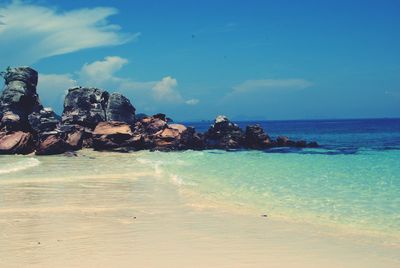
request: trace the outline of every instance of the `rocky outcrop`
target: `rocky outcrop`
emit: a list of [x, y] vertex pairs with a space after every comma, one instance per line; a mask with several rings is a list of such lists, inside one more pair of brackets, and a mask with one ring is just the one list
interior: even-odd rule
[[244, 144], [246, 148], [255, 149], [263, 149], [268, 148], [272, 146], [272, 143], [270, 137], [266, 134], [261, 126], [257, 124], [258, 125], [250, 125], [246, 127], [244, 142]]
[[112, 93], [109, 98], [108, 101], [106, 111], [106, 120], [109, 121], [115, 121], [124, 122], [128, 124], [133, 125], [135, 122], [135, 109], [129, 100], [129, 99], [122, 95], [118, 93]]
[[205, 143], [207, 148], [226, 149], [224, 150], [233, 149], [237, 149], [243, 146], [244, 135], [242, 129], [237, 125], [231, 122], [226, 116], [220, 115], [215, 119], [213, 124], [204, 135]]
[[31, 113], [28, 117], [29, 123], [31, 127], [35, 132], [40, 134], [45, 132], [54, 131], [57, 127], [61, 120], [57, 119], [57, 116], [51, 108], [44, 108], [39, 111], [40, 112], [35, 112]]
[[16, 131], [20, 130], [28, 132], [31, 130], [28, 121], [28, 115], [33, 112], [37, 112], [42, 109], [36, 89], [38, 78], [37, 72], [29, 67], [19, 67], [17, 68], [9, 68], [4, 72], [3, 76], [5, 80], [5, 86], [0, 97], [0, 111], [1, 123], [0, 128], [4, 131]]
[[5, 79], [5, 86], [0, 98], [0, 154], [27, 154], [35, 151], [37, 155], [59, 154], [83, 148], [92, 148], [96, 150], [109, 150], [125, 152], [147, 149], [164, 151], [216, 149], [230, 150], [235, 149], [255, 149], [262, 150], [274, 147], [318, 147], [317, 142], [293, 141], [283, 135], [273, 141], [260, 125], [249, 125], [244, 131], [236, 124], [232, 122], [225, 116], [218, 116], [210, 127], [204, 134], [196, 132], [194, 128], [179, 124], [174, 124], [172, 120], [161, 113], [150, 116], [142, 114], [135, 116], [136, 109], [127, 98], [118, 93], [110, 94], [106, 91], [98, 88], [76, 87], [69, 89], [64, 102], [64, 109], [61, 118], [56, 115], [51, 108], [42, 108], [36, 90], [38, 75], [36, 71], [28, 67], [8, 68], [2, 75]]
[[89, 88], [75, 87], [69, 89], [64, 101], [64, 108], [62, 116], [62, 124], [75, 124], [91, 128], [93, 129], [97, 124], [101, 122], [106, 121], [106, 110], [107, 104], [109, 97], [109, 93], [104, 90], [96, 88]]

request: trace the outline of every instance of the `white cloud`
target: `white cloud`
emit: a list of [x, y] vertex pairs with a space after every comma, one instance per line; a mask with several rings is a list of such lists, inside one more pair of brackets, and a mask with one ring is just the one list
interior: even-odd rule
[[75, 86], [97, 87], [105, 89], [111, 92], [117, 91], [131, 98], [133, 102], [151, 106], [158, 105], [171, 105], [180, 104], [195, 105], [200, 101], [197, 99], [184, 99], [178, 89], [178, 80], [170, 76], [163, 77], [160, 81], [136, 81], [132, 79], [118, 76], [117, 72], [123, 68], [128, 63], [127, 59], [116, 56], [108, 56], [103, 59], [89, 63], [85, 63], [79, 71], [69, 74], [40, 74], [39, 77], [38, 91], [45, 106], [59, 107], [64, 98], [65, 92], [68, 88]]
[[163, 101], [172, 102], [176, 102], [178, 103], [183, 102], [183, 99], [179, 92], [174, 89], [178, 86], [177, 80], [169, 76], [162, 78], [162, 80], [156, 83], [152, 89], [153, 91], [153, 95], [156, 100]]
[[240, 84], [233, 87], [233, 93], [240, 93], [258, 90], [264, 90], [262, 91], [273, 90], [296, 90], [303, 89], [311, 87], [313, 83], [304, 79], [264, 79], [262, 80], [248, 80]]
[[151, 93], [154, 100], [173, 103], [184, 103], [185, 101], [181, 95], [176, 89], [178, 83], [176, 79], [169, 76], [163, 78], [159, 81], [138, 82], [128, 78], [122, 78], [115, 75], [122, 67], [128, 63], [127, 59], [116, 56], [109, 56], [101, 60], [90, 63], [85, 63], [78, 73], [78, 80], [81, 86], [90, 86], [103, 88], [107, 88], [111, 90], [125, 91], [128, 90], [139, 90], [143, 91], [142, 94], [147, 94]]
[[115, 74], [118, 71], [125, 65], [128, 63], [128, 60], [117, 56], [109, 56], [104, 58], [104, 60], [97, 61], [90, 63], [85, 63], [79, 72], [79, 81], [84, 83], [83, 86], [94, 86], [101, 87], [108, 83], [120, 83], [123, 79], [116, 77]]
[[82, 49], [105, 46], [119, 45], [128, 42], [140, 34], [125, 34], [120, 32], [120, 26], [108, 22], [107, 18], [118, 13], [115, 8], [100, 7], [76, 9], [69, 11], [61, 11], [57, 9], [34, 4], [30, 4], [18, 1], [14, 1], [6, 5], [0, 6], [0, 39], [5, 41], [0, 42], [0, 56], [3, 64], [12, 65], [29, 65], [43, 58], [63, 54], [74, 52]]

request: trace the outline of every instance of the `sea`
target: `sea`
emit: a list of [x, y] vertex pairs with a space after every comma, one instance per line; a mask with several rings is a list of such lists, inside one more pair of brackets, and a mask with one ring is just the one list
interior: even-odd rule
[[[327, 226], [332, 226], [351, 232], [389, 238], [400, 241], [400, 119], [355, 119], [353, 120], [314, 120], [237, 122], [242, 127], [251, 124], [260, 124], [271, 137], [275, 138], [279, 135], [285, 135], [295, 140], [318, 141], [320, 148], [274, 148], [263, 151], [251, 150], [224, 151], [218, 150], [171, 152], [154, 152], [144, 151], [128, 153], [103, 153], [86, 150], [80, 152], [78, 157], [54, 156], [0, 156], [0, 207], [11, 206], [10, 202], [24, 202], [37, 207], [41, 206], [40, 196], [30, 196], [24, 195], [17, 198], [18, 190], [13, 191], [13, 198], [8, 190], [15, 182], [28, 183], [46, 181], [55, 181], [67, 178], [72, 182], [81, 178], [101, 177], [105, 179], [126, 179], [134, 175], [152, 176], [165, 181], [187, 193], [198, 202], [228, 207], [239, 210], [248, 210], [268, 218]], [[200, 131], [205, 131], [212, 122], [185, 122]], [[58, 202], [62, 201], [63, 195], [75, 193], [56, 188]]]

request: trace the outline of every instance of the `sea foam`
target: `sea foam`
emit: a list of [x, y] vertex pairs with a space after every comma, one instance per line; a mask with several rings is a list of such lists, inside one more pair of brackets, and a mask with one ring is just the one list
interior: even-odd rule
[[0, 174], [6, 174], [13, 173], [31, 168], [35, 167], [39, 165], [40, 165], [40, 161], [38, 159], [34, 158], [23, 158], [25, 159], [20, 159], [14, 162], [5, 163], [0, 166]]

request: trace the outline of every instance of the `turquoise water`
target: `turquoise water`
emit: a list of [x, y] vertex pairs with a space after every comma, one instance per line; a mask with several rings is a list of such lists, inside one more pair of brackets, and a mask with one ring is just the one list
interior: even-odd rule
[[299, 221], [339, 224], [352, 226], [360, 230], [399, 234], [400, 227], [400, 150], [390, 151], [367, 151], [357, 154], [339, 154], [335, 155], [323, 154], [301, 154], [275, 153], [271, 154], [255, 151], [246, 151], [231, 153], [215, 151], [160, 154], [156, 157], [148, 156], [148, 160], [155, 158], [160, 162], [159, 168], [176, 182], [184, 187], [200, 193], [206, 199], [226, 202], [256, 209], [263, 214], [267, 214], [271, 217], [284, 217]]
[[341, 226], [358, 231], [387, 235], [400, 238], [400, 120], [345, 121], [263, 122], [266, 128], [270, 127], [272, 135], [278, 134], [278, 129], [293, 137], [318, 140], [323, 147], [316, 149], [277, 149], [270, 151], [243, 151], [227, 152], [215, 150], [209, 151], [194, 151], [163, 153], [159, 152], [139, 152], [127, 154], [109, 153], [100, 153], [87, 151], [81, 152], [79, 157], [51, 156], [46, 157], [0, 156], [0, 191], [3, 182], [28, 179], [53, 179], [64, 177], [106, 176], [113, 178], [143, 174], [167, 180], [181, 189], [196, 193], [201, 200], [236, 206], [242, 209], [254, 210], [271, 218], [284, 218], [289, 220]]

